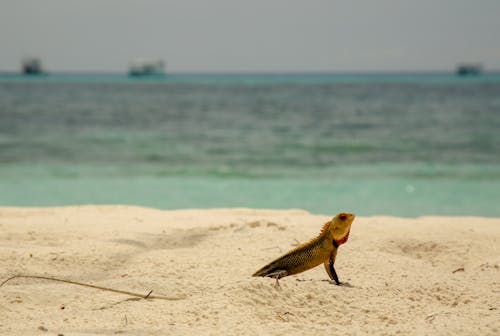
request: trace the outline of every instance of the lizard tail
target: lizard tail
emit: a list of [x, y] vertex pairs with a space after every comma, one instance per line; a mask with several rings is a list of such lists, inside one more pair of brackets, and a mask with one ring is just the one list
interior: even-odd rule
[[274, 261], [255, 272], [252, 276], [257, 277], [271, 277], [275, 278], [276, 277], [281, 278], [288, 275], [288, 271], [284, 268], [283, 267], [281, 268], [277, 265], [276, 261]]

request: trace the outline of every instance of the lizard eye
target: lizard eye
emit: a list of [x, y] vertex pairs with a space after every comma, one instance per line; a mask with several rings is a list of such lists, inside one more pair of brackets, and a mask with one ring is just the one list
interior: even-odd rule
[[341, 214], [339, 218], [341, 218], [339, 219], [343, 221], [347, 219], [347, 216], [345, 214]]

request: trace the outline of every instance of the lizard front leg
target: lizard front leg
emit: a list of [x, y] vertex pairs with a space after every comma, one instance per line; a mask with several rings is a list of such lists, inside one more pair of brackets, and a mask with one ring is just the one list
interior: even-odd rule
[[336, 259], [337, 250], [336, 248], [331, 252], [329, 260], [325, 261], [324, 263], [325, 269], [331, 280], [335, 281], [336, 284], [339, 285], [341, 284], [336, 273], [334, 266], [335, 259]]

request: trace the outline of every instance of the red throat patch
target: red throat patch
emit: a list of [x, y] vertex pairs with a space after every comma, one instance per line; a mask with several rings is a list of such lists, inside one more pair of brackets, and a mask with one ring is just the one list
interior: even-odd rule
[[336, 241], [339, 246], [342, 244], [346, 243], [349, 237], [350, 230], [349, 232], [348, 230], [348, 232], [344, 237], [339, 240]]

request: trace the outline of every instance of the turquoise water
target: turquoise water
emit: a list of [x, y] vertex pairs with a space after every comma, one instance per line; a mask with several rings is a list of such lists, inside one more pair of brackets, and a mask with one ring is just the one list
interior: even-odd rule
[[176, 74], [164, 78], [136, 79], [120, 75], [96, 75], [68, 74], [28, 77], [4, 73], [0, 78], [0, 205], [39, 206], [78, 204], [135, 204], [165, 209], [222, 207], [303, 208], [316, 213], [330, 214], [344, 209], [363, 215], [383, 214], [403, 216], [438, 215], [467, 215], [500, 216], [500, 76], [495, 74], [463, 78], [447, 74], [238, 74]]

